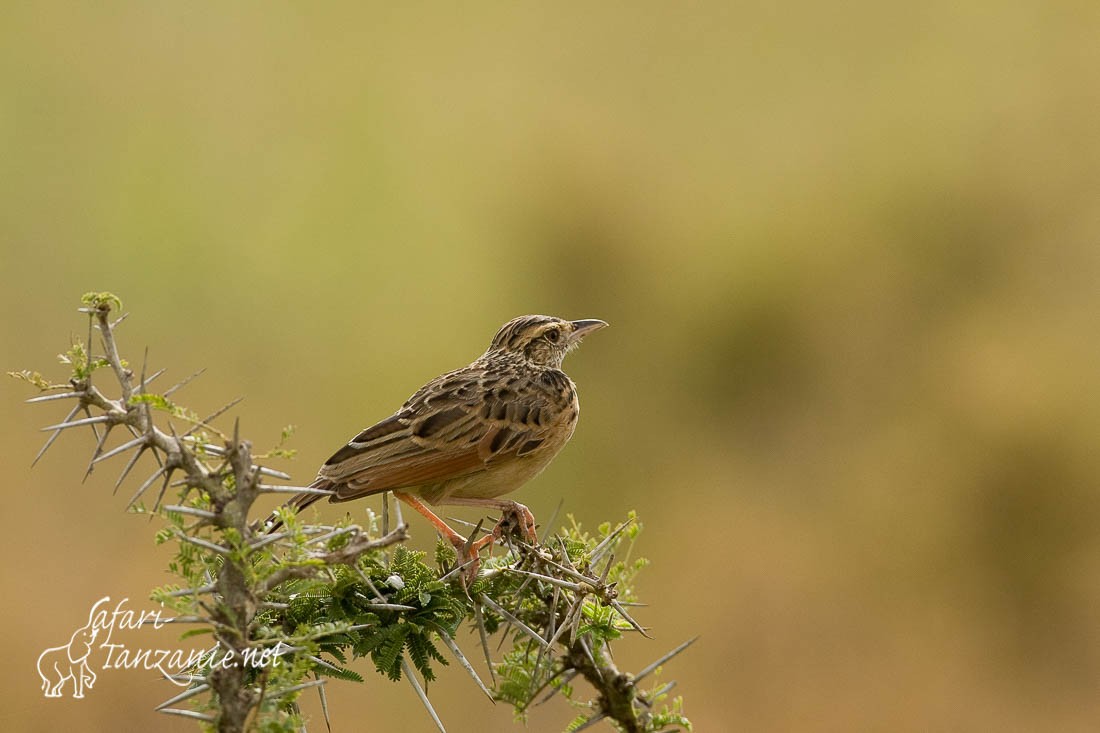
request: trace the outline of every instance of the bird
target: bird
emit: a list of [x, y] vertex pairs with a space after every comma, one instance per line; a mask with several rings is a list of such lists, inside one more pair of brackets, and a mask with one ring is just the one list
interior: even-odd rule
[[[537, 543], [534, 516], [524, 504], [501, 498], [539, 475], [570, 440], [578, 422], [579, 404], [576, 386], [561, 368], [564, 357], [588, 335], [609, 325], [600, 319], [567, 320], [547, 315], [524, 315], [508, 321], [496, 333], [486, 351], [469, 365], [440, 375], [422, 386], [392, 415], [360, 431], [321, 466], [309, 493], [300, 493], [284, 505], [299, 511], [326, 497], [332, 502], [344, 502], [388, 492], [423, 516], [455, 547], [460, 562], [467, 565], [467, 577], [476, 577], [479, 553], [516, 525], [530, 543]], [[491, 533], [477, 541], [467, 540], [436, 515], [428, 506], [457, 505], [485, 507], [502, 511], [502, 517]], [[270, 533], [282, 525], [275, 513], [264, 523]]]

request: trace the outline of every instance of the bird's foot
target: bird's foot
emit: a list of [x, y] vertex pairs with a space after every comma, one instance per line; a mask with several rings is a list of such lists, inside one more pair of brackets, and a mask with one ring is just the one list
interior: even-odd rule
[[487, 539], [490, 539], [490, 544], [512, 534], [518, 530], [523, 539], [532, 545], [536, 545], [538, 541], [535, 519], [531, 511], [524, 505], [517, 502], [509, 502], [502, 510], [502, 516]]
[[459, 577], [464, 588], [469, 588], [477, 577], [480, 567], [480, 550], [484, 547], [483, 540], [492, 538], [490, 536], [474, 542], [472, 538], [468, 540], [459, 536], [451, 537], [451, 542], [456, 552], [456, 566], [459, 570]]
[[456, 533], [448, 537], [456, 551], [456, 564], [462, 568], [460, 576], [464, 586], [468, 588], [476, 578], [480, 567], [480, 553], [487, 549], [491, 550], [493, 544], [517, 533], [526, 541], [533, 545], [537, 545], [537, 534], [534, 516], [527, 507], [516, 502], [510, 502], [502, 508], [503, 515], [490, 534], [476, 540], [472, 537], [467, 539]]

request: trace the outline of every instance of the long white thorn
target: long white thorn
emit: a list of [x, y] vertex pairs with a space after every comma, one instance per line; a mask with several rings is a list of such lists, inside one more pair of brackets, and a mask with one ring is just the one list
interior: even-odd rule
[[131, 458], [117, 480], [112, 493], [117, 493], [119, 488], [146, 449], [151, 449], [156, 456], [156, 448], [148, 448], [148, 446], [143, 444], [135, 453]]
[[697, 641], [701, 637], [697, 636], [681, 644], [646, 667], [635, 676], [635, 682], [641, 681], [645, 677], [664, 664], [685, 650]]
[[470, 662], [469, 662], [453, 639], [447, 634], [441, 630], [437, 629], [437, 633], [444, 642], [451, 650], [461, 665], [469, 674], [473, 679], [479, 688], [495, 703], [496, 701], [492, 693], [477, 674]]
[[410, 682], [418, 696], [432, 718], [441, 733], [446, 733], [446, 730], [428, 698], [423, 688], [417, 679], [406, 659], [402, 656], [401, 665], [406, 677]]
[[171, 705], [194, 696], [210, 689], [209, 684], [204, 683], [187, 690], [172, 698], [163, 702], [155, 709], [159, 711]]
[[[61, 429], [57, 429], [47, 440], [32, 462], [32, 467], [37, 464], [37, 463], [61, 433]], [[80, 411], [81, 405], [77, 404], [65, 419], [66, 424], [76, 414]]]
[[102, 435], [98, 437], [97, 445], [88, 464], [82, 483], [90, 476], [94, 469], [94, 465], [98, 456], [102, 453], [103, 447], [113, 427], [113, 424], [107, 426]]
[[75, 391], [66, 393], [45, 395], [27, 399], [25, 402], [31, 404], [51, 401], [72, 398], [78, 398], [83, 396], [86, 394], [81, 391]]
[[167, 469], [162, 465], [158, 470], [149, 477], [139, 488], [131, 498], [127, 504], [127, 508], [131, 508], [156, 479], [165, 473]]
[[162, 394], [166, 398], [179, 389], [187, 385], [191, 381], [206, 371], [206, 368], [204, 367], [170, 388]]
[[479, 599], [486, 605], [517, 627], [538, 644], [543, 647], [548, 647], [547, 641], [535, 632], [527, 625], [514, 615], [486, 596], [482, 594]]
[[92, 462], [93, 464], [101, 462], [121, 453], [123, 453], [147, 441], [146, 435], [142, 435], [98, 456]]
[[189, 710], [170, 708], [158, 708], [157, 712], [200, 720], [207, 722], [213, 722], [216, 716], [209, 714], [205, 714]]
[[41, 431], [60, 430], [87, 425], [92, 425], [105, 423], [111, 420], [110, 416], [104, 415], [80, 419], [79, 420], [69, 421], [41, 428]]

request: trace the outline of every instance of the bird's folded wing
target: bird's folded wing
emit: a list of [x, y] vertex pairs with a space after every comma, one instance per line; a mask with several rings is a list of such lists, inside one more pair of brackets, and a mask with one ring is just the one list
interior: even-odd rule
[[329, 481], [336, 491], [331, 501], [345, 501], [380, 492], [435, 483], [481, 471], [506, 458], [524, 456], [541, 450], [562, 410], [539, 392], [503, 399], [490, 390], [479, 395], [458, 399], [452, 394], [425, 394], [422, 400], [413, 399], [396, 414], [364, 430], [327, 461], [318, 476]]

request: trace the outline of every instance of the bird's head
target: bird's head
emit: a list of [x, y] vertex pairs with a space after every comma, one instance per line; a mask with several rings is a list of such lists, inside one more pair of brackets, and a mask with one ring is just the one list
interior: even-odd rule
[[551, 316], [529, 315], [515, 318], [502, 326], [491, 343], [489, 352], [500, 352], [513, 356], [517, 356], [534, 365], [543, 367], [560, 368], [565, 355], [579, 344], [588, 333], [607, 326], [606, 322], [596, 319], [570, 321]]

